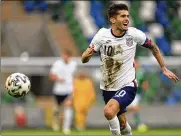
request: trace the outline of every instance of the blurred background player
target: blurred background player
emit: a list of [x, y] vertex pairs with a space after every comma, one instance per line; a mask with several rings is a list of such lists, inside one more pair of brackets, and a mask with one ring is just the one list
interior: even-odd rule
[[146, 81], [145, 78], [146, 76], [144, 71], [143, 70], [140, 66], [140, 63], [138, 59], [135, 59], [136, 76], [138, 84], [137, 92], [135, 98], [132, 103], [128, 106], [127, 111], [129, 112], [133, 112], [133, 114], [135, 121], [135, 125], [139, 132], [144, 132], [148, 130], [148, 127], [142, 122], [139, 111], [140, 111], [140, 101], [143, 96], [143, 93], [148, 90], [149, 86], [147, 79]]
[[89, 109], [95, 99], [96, 95], [95, 96], [94, 84], [91, 78], [87, 75], [85, 71], [80, 71], [82, 72], [79, 72], [74, 81], [73, 101], [73, 102], [75, 113], [75, 124], [76, 128], [78, 131], [85, 130], [86, 128], [86, 121]]
[[72, 104], [72, 99], [73, 83], [73, 79], [74, 73], [76, 69], [76, 65], [77, 65], [75, 61], [71, 60], [71, 52], [67, 50], [64, 50], [61, 55], [62, 59], [63, 60], [59, 60], [55, 61], [51, 68], [49, 77], [50, 77], [51, 80], [55, 82], [53, 89], [53, 93], [55, 98], [56, 104], [54, 110], [54, 117], [52, 127], [53, 130], [58, 131], [60, 128], [59, 124], [60, 120], [59, 121], [60, 109], [60, 105], [63, 104], [64, 106], [64, 116], [62, 129], [64, 134], [70, 134], [71, 130], [71, 124], [73, 115]]

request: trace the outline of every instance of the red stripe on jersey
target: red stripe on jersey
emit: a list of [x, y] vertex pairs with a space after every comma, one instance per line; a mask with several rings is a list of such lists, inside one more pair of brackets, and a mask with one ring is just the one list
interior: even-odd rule
[[93, 44], [88, 47], [91, 48], [95, 54], [97, 52], [94, 48], [94, 45]]
[[150, 48], [151, 46], [151, 39], [150, 41], [147, 37], [145, 41], [145, 42], [142, 46], [146, 48]]

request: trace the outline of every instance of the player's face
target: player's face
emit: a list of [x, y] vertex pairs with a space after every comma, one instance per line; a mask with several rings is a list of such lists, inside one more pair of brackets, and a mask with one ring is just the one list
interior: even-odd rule
[[117, 28], [118, 29], [122, 31], [124, 31], [128, 30], [129, 18], [129, 12], [126, 10], [120, 10], [116, 13], [118, 13], [115, 20], [115, 24]]
[[68, 62], [66, 61], [69, 61], [70, 57], [70, 55], [66, 53], [64, 53], [63, 52], [62, 57], [64, 60], [64, 61]]

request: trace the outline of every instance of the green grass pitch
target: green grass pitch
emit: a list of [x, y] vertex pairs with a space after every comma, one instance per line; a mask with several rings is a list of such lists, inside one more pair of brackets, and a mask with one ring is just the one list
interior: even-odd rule
[[[61, 132], [53, 132], [52, 130], [48, 129], [23, 129], [21, 130], [2, 130], [1, 132], [1, 136], [14, 136], [12, 135], [21, 136], [27, 136], [25, 135], [32, 136], [37, 136], [39, 135], [44, 136], [49, 135], [56, 136], [54, 135], [60, 136], [64, 134], [60, 131]], [[160, 135], [169, 136], [173, 135], [178, 136], [180, 135], [181, 136], [181, 129], [151, 129], [145, 133], [139, 133], [138, 131], [134, 130], [133, 131], [133, 135], [138, 135], [153, 136]], [[71, 135], [75, 135], [79, 136], [80, 135], [84, 136], [93, 135], [100, 135], [109, 136], [110, 134], [108, 129], [89, 129], [82, 132], [78, 132], [74, 130], [73, 130]]]

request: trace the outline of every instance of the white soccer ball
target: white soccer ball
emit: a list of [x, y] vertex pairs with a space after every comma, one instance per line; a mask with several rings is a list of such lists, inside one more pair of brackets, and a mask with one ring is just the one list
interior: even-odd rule
[[25, 75], [21, 73], [14, 73], [12, 74], [6, 79], [5, 88], [9, 95], [14, 96], [12, 97], [18, 98], [23, 97], [30, 91], [31, 85], [29, 78]]

